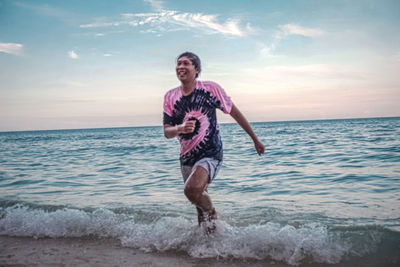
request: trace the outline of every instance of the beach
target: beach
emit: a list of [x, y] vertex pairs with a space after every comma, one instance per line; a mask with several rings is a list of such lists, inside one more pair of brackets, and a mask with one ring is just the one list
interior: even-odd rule
[[182, 253], [149, 253], [137, 249], [122, 247], [120, 243], [114, 240], [110, 239], [72, 238], [40, 238], [0, 236], [0, 266], [106, 266], [200, 266], [241, 266], [245, 265], [258, 266], [270, 266], [283, 267], [288, 265], [272, 261], [238, 260], [198, 259], [192, 258]]
[[[284, 267], [293, 266], [281, 262], [272, 260], [238, 259], [209, 258], [201, 259], [191, 257], [185, 253], [179, 252], [147, 252], [137, 249], [125, 247], [121, 246], [120, 242], [112, 239], [82, 238], [42, 238], [20, 237], [0, 236], [0, 266], [108, 266], [153, 266], [174, 267], [178, 266], [183, 267], [188, 266], [203, 267], [201, 266], [222, 267], [228, 266], [233, 267], [247, 266], [262, 267]], [[392, 267], [399, 266], [399, 257], [393, 257], [393, 253], [388, 257], [382, 257], [375, 255], [362, 261], [356, 260], [349, 260], [336, 264], [328, 264], [332, 267], [352, 267], [356, 266], [371, 267]], [[315, 267], [327, 266], [325, 263], [321, 263], [309, 262], [300, 264], [300, 266]]]

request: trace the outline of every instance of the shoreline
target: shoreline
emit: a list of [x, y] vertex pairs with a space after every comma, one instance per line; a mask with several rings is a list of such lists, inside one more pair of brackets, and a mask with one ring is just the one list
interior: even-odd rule
[[181, 266], [212, 266], [217, 267], [228, 266], [232, 267], [247, 266], [263, 266], [286, 267], [290, 265], [272, 261], [266, 261], [231, 259], [218, 259], [214, 258], [202, 259], [193, 258], [184, 253], [158, 252], [145, 252], [135, 248], [123, 247], [117, 240], [107, 239], [81, 238], [41, 238], [37, 239], [30, 237], [13, 237], [0, 235], [0, 266], [161, 266], [172, 267]]
[[[194, 258], [183, 252], [176, 251], [158, 252], [146, 252], [137, 248], [125, 247], [116, 239], [104, 238], [82, 237], [48, 238], [19, 237], [0, 235], [0, 267], [7, 266], [98, 266], [102, 267], [117, 266], [147, 266], [184, 267], [188, 266], [193, 267], [235, 267], [248, 266], [261, 267], [288, 267], [293, 266], [282, 262], [267, 259], [261, 260], [252, 259], [216, 258]], [[300, 263], [300, 266], [315, 267], [323, 267], [328, 265], [334, 267], [351, 267], [355, 266], [378, 267], [384, 266], [389, 267], [399, 266], [400, 258], [396, 255], [395, 248], [390, 249], [388, 247], [379, 249], [374, 253], [362, 258], [344, 259], [340, 262], [335, 264], [312, 262], [307, 262]]]

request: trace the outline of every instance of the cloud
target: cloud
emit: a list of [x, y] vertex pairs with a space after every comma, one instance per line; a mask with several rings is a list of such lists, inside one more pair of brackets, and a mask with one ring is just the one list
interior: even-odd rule
[[29, 1], [21, 2], [22, 1], [10, 1], [11, 4], [16, 6], [17, 7], [29, 10], [29, 11], [41, 16], [44, 16], [60, 20], [68, 24], [75, 25], [78, 18], [76, 14], [66, 11], [66, 9], [56, 8], [52, 6], [47, 4], [43, 4], [35, 3], [37, 1], [31, 1], [33, 3], [28, 3]]
[[212, 15], [208, 14], [183, 12], [164, 9], [162, 1], [150, 0], [144, 0], [151, 5], [155, 12], [143, 13], [127, 13], [121, 14], [120, 20], [114, 21], [89, 23], [80, 25], [81, 28], [115, 27], [125, 26], [136, 27], [140, 27], [144, 28], [141, 32], [153, 33], [158, 34], [165, 32], [193, 29], [197, 31], [201, 31], [206, 34], [220, 34], [228, 36], [244, 36], [245, 32], [239, 27], [239, 20], [231, 18], [222, 23], [218, 21], [218, 15]]
[[203, 29], [203, 30], [220, 33], [227, 35], [242, 36], [245, 34], [239, 29], [238, 22], [234, 20], [228, 20], [223, 24], [218, 24], [216, 15], [204, 15], [200, 13], [181, 13], [179, 14], [175, 14], [171, 17], [175, 24], [192, 28]]
[[260, 48], [260, 55], [264, 57], [275, 57], [274, 52], [279, 45], [280, 41], [292, 35], [298, 35], [309, 38], [316, 38], [322, 36], [326, 34], [323, 30], [316, 28], [306, 28], [299, 25], [290, 23], [288, 24], [282, 25], [278, 27], [279, 29], [273, 38], [270, 44], [263, 44], [259, 43], [258, 45]]
[[274, 57], [274, 51], [276, 48], [277, 43], [278, 45], [278, 41], [275, 40], [274, 42], [267, 45], [262, 43], [261, 42], [256, 45], [259, 47], [260, 55], [263, 57]]
[[270, 90], [284, 90], [284, 88], [296, 88], [296, 90], [302, 88], [314, 88], [319, 91], [329, 89], [357, 86], [370, 86], [373, 74], [371, 71], [358, 69], [352, 66], [343, 66], [339, 64], [307, 64], [303, 65], [289, 65], [269, 66], [254, 68], [243, 69], [241, 70], [243, 78], [237, 79], [237, 81], [251, 82], [251, 80], [256, 80], [261, 82], [260, 90], [265, 90], [265, 86], [273, 89]]
[[147, 3], [151, 5], [153, 9], [158, 10], [163, 10], [163, 5], [164, 5], [163, 1], [155, 0], [144, 0], [145, 3]]
[[369, 74], [364, 72], [366, 71], [356, 70], [350, 67], [345, 67], [340, 65], [326, 64], [306, 64], [308, 65], [290, 66], [268, 66], [263, 69], [263, 75], [268, 76], [275, 79], [280, 76], [279, 80], [285, 77], [291, 77], [291, 79], [302, 80], [308, 80], [321, 79], [325, 81], [328, 80], [339, 80], [337, 81], [350, 80], [365, 81]]
[[96, 23], [86, 24], [80, 25], [80, 28], [91, 28], [104, 27], [115, 26], [119, 26], [123, 24], [128, 24], [125, 22], [109, 22], [105, 23]]
[[74, 59], [78, 59], [80, 57], [73, 51], [69, 51], [68, 54], [70, 58]]
[[323, 35], [324, 33], [325, 32], [319, 29], [307, 28], [294, 24], [285, 24], [287, 25], [280, 26], [280, 28], [282, 32], [280, 33], [284, 36], [293, 35], [299, 35], [312, 38], [318, 37]]
[[0, 43], [0, 52], [1, 52], [9, 54], [17, 55], [21, 55], [23, 51], [23, 46], [22, 44], [14, 43]]

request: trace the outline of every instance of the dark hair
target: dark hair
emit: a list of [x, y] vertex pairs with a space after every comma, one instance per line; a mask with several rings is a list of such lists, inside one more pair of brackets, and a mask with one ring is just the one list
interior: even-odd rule
[[195, 54], [191, 52], [184, 52], [177, 57], [177, 62], [180, 58], [185, 57], [187, 57], [192, 63], [195, 67], [195, 68], [199, 70], [199, 73], [196, 74], [196, 78], [198, 77], [201, 71], [201, 62], [199, 57]]

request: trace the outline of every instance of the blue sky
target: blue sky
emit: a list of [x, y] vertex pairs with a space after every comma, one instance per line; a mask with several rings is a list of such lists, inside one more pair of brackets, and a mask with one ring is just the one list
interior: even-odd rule
[[[48, 1], [0, 0], [0, 131], [19, 130], [161, 125], [163, 96], [167, 90], [179, 85], [175, 72], [175, 59], [183, 51], [193, 51], [201, 57], [203, 67], [200, 79], [215, 81], [223, 87], [250, 121], [265, 121], [400, 116], [400, 1], [359, 1], [355, 0], [329, 1], [158, 1], [154, 0], [110, 1]], [[219, 112], [219, 121], [232, 122], [230, 117]]]

